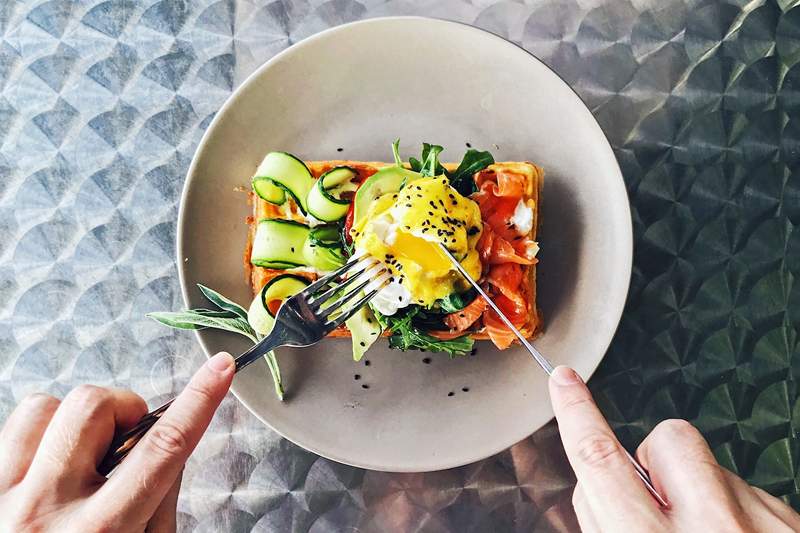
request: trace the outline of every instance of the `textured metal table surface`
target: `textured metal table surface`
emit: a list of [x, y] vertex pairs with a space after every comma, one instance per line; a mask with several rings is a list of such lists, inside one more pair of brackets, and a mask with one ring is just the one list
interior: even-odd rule
[[[178, 200], [188, 163], [202, 133], [226, 97], [258, 65], [296, 41], [334, 25], [378, 15], [417, 14], [458, 20], [491, 30], [525, 47], [553, 67], [586, 101], [613, 144], [631, 195], [636, 243], [634, 272], [628, 305], [614, 343], [590, 386], [626, 445], [635, 446], [658, 421], [671, 417], [689, 418], [701, 428], [724, 465], [796, 506], [800, 441], [794, 436], [800, 417], [796, 379], [800, 368], [800, 227], [800, 8], [797, 1], [565, 0], [542, 1], [322, 0], [304, 1], [54, 0], [0, 3], [0, 421], [30, 391], [48, 391], [59, 396], [81, 381], [133, 388], [153, 405], [178, 391], [204, 357], [191, 334], [171, 332], [142, 317], [148, 311], [180, 308], [174, 248]], [[310, 454], [267, 430], [235, 400], [228, 397], [187, 468], [179, 504], [181, 529], [203, 531], [570, 531], [578, 528], [570, 504], [573, 481], [552, 423], [507, 452], [473, 465], [438, 473], [401, 476], [346, 467]]]

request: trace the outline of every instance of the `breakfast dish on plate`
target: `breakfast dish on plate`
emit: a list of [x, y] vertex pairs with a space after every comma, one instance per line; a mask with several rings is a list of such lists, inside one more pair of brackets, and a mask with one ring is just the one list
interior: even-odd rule
[[[391, 278], [379, 293], [331, 336], [352, 337], [353, 357], [357, 362], [380, 337], [388, 338], [389, 347], [404, 350], [414, 349], [446, 353], [453, 357], [471, 353], [475, 340], [489, 340], [500, 349], [508, 348], [517, 338], [461, 275], [437, 244], [442, 243], [527, 338], [536, 335], [542, 322], [536, 303], [537, 226], [543, 170], [530, 162], [495, 162], [491, 154], [469, 148], [459, 165], [439, 163], [442, 146], [424, 143], [420, 159], [401, 160], [398, 141], [393, 144], [394, 163], [347, 161], [303, 161], [286, 152], [268, 152], [254, 174], [250, 196], [252, 215], [248, 217], [249, 237], [243, 260], [254, 298], [247, 310], [202, 285], [201, 290], [220, 310], [199, 309], [178, 313], [151, 313], [151, 317], [173, 327], [197, 328], [214, 327], [243, 333], [256, 342], [271, 331], [280, 302], [303, 289], [319, 276], [337, 269], [354, 256], [369, 255], [390, 271]], [[283, 394], [277, 360], [272, 353], [267, 359], [279, 395]]]

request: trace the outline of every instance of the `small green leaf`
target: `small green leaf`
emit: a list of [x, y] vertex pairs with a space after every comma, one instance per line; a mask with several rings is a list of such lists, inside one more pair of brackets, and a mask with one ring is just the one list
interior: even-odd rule
[[390, 329], [392, 334], [389, 339], [389, 346], [400, 350], [417, 349], [435, 352], [446, 352], [452, 357], [469, 354], [475, 341], [466, 335], [454, 339], [442, 340], [431, 336], [412, 325], [412, 318], [422, 310], [419, 306], [410, 306], [397, 315], [387, 316], [376, 313], [376, 316], [383, 327]]
[[198, 287], [206, 298], [221, 309], [229, 311], [245, 319], [247, 318], [247, 312], [244, 308], [217, 292], [199, 283]]
[[399, 147], [400, 139], [398, 138], [392, 144], [392, 150], [396, 166], [402, 167], [403, 165], [402, 160], [399, 153]]
[[451, 185], [463, 196], [467, 196], [478, 190], [474, 178], [474, 174], [484, 169], [495, 162], [493, 156], [487, 151], [480, 151], [473, 149], [469, 149], [465, 154], [456, 170], [449, 176]]
[[174, 313], [166, 312], [161, 312], [149, 313], [147, 316], [161, 323], [174, 328], [183, 329], [194, 329], [211, 328], [223, 330], [241, 334], [249, 338], [255, 343], [257, 342], [256, 333], [249, 324], [246, 319], [208, 316], [204, 315], [192, 310]]
[[423, 176], [433, 176], [445, 174], [445, 170], [439, 161], [438, 156], [443, 151], [443, 147], [439, 145], [434, 145], [427, 143], [423, 143], [422, 158], [422, 162], [420, 172]]
[[162, 324], [173, 328], [191, 330], [202, 329], [209, 326], [198, 324], [196, 320], [193, 319], [196, 317], [185, 312], [154, 312], [146, 314], [146, 316]]
[[223, 310], [224, 311], [204, 309], [202, 308], [198, 308], [192, 310], [192, 311], [207, 317], [232, 318], [236, 318], [238, 315], [232, 312]]
[[472, 289], [463, 293], [453, 293], [442, 299], [438, 300], [439, 306], [442, 311], [446, 313], [452, 313], [461, 310], [474, 300], [477, 294], [473, 289]]

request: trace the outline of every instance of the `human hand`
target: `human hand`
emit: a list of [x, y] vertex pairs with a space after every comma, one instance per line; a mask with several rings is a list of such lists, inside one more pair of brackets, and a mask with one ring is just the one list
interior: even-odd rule
[[721, 531], [791, 532], [800, 530], [800, 516], [781, 501], [762, 490], [751, 486], [718, 464], [702, 435], [688, 422], [681, 420], [667, 420], [657, 425], [637, 449], [636, 456], [644, 468], [648, 470], [654, 485], [670, 504], [668, 508], [662, 508], [649, 493], [639, 478], [605, 419], [596, 406], [587, 387], [574, 371], [566, 367], [557, 367], [549, 382], [549, 389], [564, 448], [578, 480], [572, 499], [579, 523], [584, 532]]
[[97, 467], [110, 445], [114, 432], [132, 427], [148, 411], [145, 402], [133, 392], [85, 385], [74, 389], [61, 401], [44, 394], [29, 395], [12, 413], [0, 433], [0, 531], [174, 531], [177, 499], [183, 465], [201, 438], [230, 385], [234, 374], [233, 357], [221, 352], [205, 363], [170, 407], [108, 480], [97, 472]]

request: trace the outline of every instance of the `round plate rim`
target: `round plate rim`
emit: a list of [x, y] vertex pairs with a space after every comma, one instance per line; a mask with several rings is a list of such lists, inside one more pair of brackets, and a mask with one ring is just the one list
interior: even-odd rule
[[[563, 77], [535, 55], [523, 47], [493, 32], [467, 23], [434, 17], [412, 16], [385, 16], [356, 21], [325, 29], [298, 42], [276, 54], [253, 71], [227, 98], [205, 130], [195, 150], [186, 175], [180, 198], [176, 232], [176, 262], [181, 293], [184, 305], [189, 306], [190, 301], [186, 270], [187, 266], [182, 259], [184, 244], [186, 202], [198, 164], [199, 154], [203, 152], [215, 127], [228, 109], [234, 105], [240, 94], [264, 72], [290, 54], [316, 41], [358, 25], [383, 23], [402, 20], [413, 21], [436, 22], [448, 25], [457, 25], [472, 31], [490, 36], [522, 51], [557, 77], [576, 97], [605, 142], [603, 148], [608, 151], [626, 201], [620, 205], [625, 209], [626, 231], [619, 237], [626, 242], [624, 248], [616, 251], [625, 255], [625, 270], [626, 286], [630, 285], [633, 262], [633, 225], [628, 194], [618, 161], [614, 155], [610, 140], [583, 99]], [[492, 448], [471, 455], [465, 454], [457, 459], [441, 458], [435, 467], [421, 469], [407, 465], [376, 464], [366, 461], [352, 460], [301, 442], [276, 428], [241, 396], [234, 382], [230, 390], [240, 403], [262, 423], [277, 434], [304, 449], [339, 463], [369, 470], [405, 473], [436, 471], [459, 467], [485, 459], [503, 451], [525, 439], [553, 420], [552, 416], [539, 427], [533, 428], [526, 434], [509, 442], [505, 441]], [[620, 307], [614, 312], [614, 323], [618, 325], [610, 331], [604, 345], [603, 355], [594, 362], [584, 378], [588, 381], [603, 360], [619, 325], [625, 307], [629, 287]], [[207, 359], [213, 355], [206, 342], [201, 331], [195, 329], [194, 333]]]

